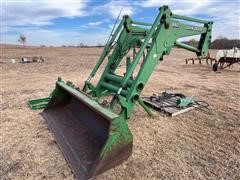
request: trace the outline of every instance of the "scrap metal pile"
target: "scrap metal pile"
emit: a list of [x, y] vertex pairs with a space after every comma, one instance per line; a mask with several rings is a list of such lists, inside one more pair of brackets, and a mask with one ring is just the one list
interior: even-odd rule
[[196, 101], [192, 98], [188, 97], [181, 93], [176, 93], [169, 91], [165, 91], [157, 95], [158, 94], [153, 94], [152, 96], [144, 98], [144, 103], [150, 107], [170, 116], [175, 116], [183, 113], [193, 109], [199, 105], [197, 101]]

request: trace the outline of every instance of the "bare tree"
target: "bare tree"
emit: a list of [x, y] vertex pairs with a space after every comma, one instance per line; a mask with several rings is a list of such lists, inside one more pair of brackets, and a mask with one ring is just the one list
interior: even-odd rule
[[103, 46], [100, 42], [99, 44], [98, 42], [97, 47], [103, 47]]
[[221, 35], [220, 34], [217, 38], [217, 39], [222, 40], [223, 39], [227, 39], [227, 38]]
[[79, 47], [84, 47], [85, 46], [84, 43], [81, 42], [79, 45]]
[[193, 38], [188, 41], [191, 46], [196, 46], [196, 40]]
[[27, 39], [26, 36], [25, 36], [21, 34], [20, 36], [19, 34], [19, 37], [18, 42], [22, 44], [23, 48], [25, 46], [26, 40]]
[[[218, 36], [216, 39], [211, 42], [209, 48], [212, 49], [232, 49], [234, 47], [240, 48], [240, 39], [229, 39], [223, 36]], [[189, 45], [197, 47], [199, 42], [200, 41], [198, 41], [194, 39], [191, 39], [187, 41], [183, 41], [183, 43], [185, 43]]]

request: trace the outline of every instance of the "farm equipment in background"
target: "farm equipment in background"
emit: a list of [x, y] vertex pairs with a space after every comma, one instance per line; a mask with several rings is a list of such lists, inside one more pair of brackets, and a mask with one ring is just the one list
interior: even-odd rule
[[217, 51], [216, 58], [217, 62], [215, 62], [212, 68], [213, 68], [213, 71], [217, 71], [219, 66], [220, 66], [220, 69], [224, 69], [233, 65], [234, 64], [240, 64], [240, 49], [239, 49], [236, 47], [232, 48], [234, 49], [226, 50], [219, 50]]
[[45, 60], [46, 59], [41, 56], [39, 58], [38, 56], [34, 56], [32, 57], [27, 57], [29, 58], [25, 57], [22, 57], [20, 62], [25, 64], [26, 63], [38, 63], [36, 62], [41, 63], [45, 61]]
[[[133, 139], [132, 134], [127, 124], [126, 120], [130, 118], [133, 109], [136, 103], [139, 103], [150, 116], [151, 112], [140, 97], [141, 93], [158, 62], [163, 60], [163, 55], [169, 55], [173, 47], [176, 46], [196, 53], [198, 57], [205, 57], [208, 52], [208, 48], [211, 38], [212, 26], [213, 22], [173, 14], [167, 6], [162, 6], [158, 15], [153, 23], [140, 22], [132, 20], [129, 16], [125, 15], [115, 30], [113, 29], [101, 56], [86, 81], [84, 86], [81, 90], [70, 82], [64, 82], [59, 78], [51, 95], [47, 98], [36, 100], [31, 100], [27, 103], [34, 109], [45, 108], [41, 114], [46, 119], [48, 126], [53, 133], [58, 144], [70, 166], [78, 179], [87, 179], [95, 176], [121, 163], [129, 157], [132, 153]], [[178, 41], [176, 39], [196, 35], [200, 35], [199, 43], [197, 48], [191, 46]], [[91, 81], [104, 61], [107, 61], [105, 68], [99, 80], [95, 86]], [[132, 59], [126, 56], [131, 49], [135, 49], [136, 53]], [[123, 72], [119, 71], [119, 66], [121, 62], [126, 64], [126, 68]], [[106, 96], [108, 100], [106, 104]], [[192, 25], [194, 23], [199, 25]]]
[[201, 62], [205, 60], [207, 65], [209, 65], [209, 61], [211, 66], [212, 65], [214, 61], [215, 64], [217, 61], [216, 59], [211, 57], [209, 51], [207, 55], [208, 56], [202, 57], [188, 58], [185, 59], [186, 64], [188, 64], [190, 60], [191, 62], [192, 60], [192, 64], [195, 64], [195, 61], [198, 61], [200, 65], [201, 64], [203, 63]]

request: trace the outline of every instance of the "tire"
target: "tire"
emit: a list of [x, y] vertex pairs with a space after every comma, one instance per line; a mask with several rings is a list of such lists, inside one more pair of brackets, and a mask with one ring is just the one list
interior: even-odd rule
[[218, 69], [218, 63], [214, 62], [216, 63], [214, 63], [212, 68], [215, 73]]

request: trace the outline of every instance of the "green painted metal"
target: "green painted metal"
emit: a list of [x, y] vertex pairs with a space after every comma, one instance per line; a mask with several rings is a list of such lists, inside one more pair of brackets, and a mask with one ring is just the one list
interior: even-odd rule
[[[55, 90], [53, 90], [51, 94], [50, 93], [49, 97], [44, 98], [36, 99], [29, 100], [27, 104], [28, 104], [29, 108], [33, 110], [45, 109], [50, 101], [51, 98], [54, 93]], [[62, 79], [60, 78], [58, 78], [58, 81]]]
[[[111, 91], [116, 93], [118, 91], [119, 87], [120, 86], [118, 86], [104, 82], [102, 82], [101, 85], [101, 87], [107, 89], [105, 90]], [[126, 89], [125, 89], [121, 91], [121, 95], [125, 97], [129, 94], [128, 93]]]
[[43, 109], [46, 108], [46, 107], [50, 100], [50, 97], [46, 97], [48, 98], [44, 98], [31, 100], [28, 101], [28, 106], [33, 110]]
[[181, 20], [184, 20], [194, 22], [205, 24], [209, 23], [209, 21], [199, 19], [185, 16], [174, 14], [173, 13], [172, 18], [173, 18]]
[[[141, 100], [140, 95], [158, 62], [162, 60], [164, 56], [169, 54], [174, 46], [195, 52], [200, 57], [205, 57], [208, 51], [208, 47], [211, 40], [212, 22], [173, 14], [167, 6], [162, 6], [155, 20], [152, 24], [143, 22], [133, 21], [129, 16], [125, 15], [114, 32], [110, 36], [101, 56], [87, 79], [82, 90], [77, 89], [74, 85], [62, 81], [61, 79], [57, 81], [55, 90], [52, 96], [49, 97], [50, 105], [38, 106], [47, 109], [51, 107], [52, 101], [60, 102], [69, 103], [72, 97], [76, 99], [87, 107], [91, 109], [93, 113], [105, 118], [110, 124], [108, 136], [100, 153], [98, 154], [96, 163], [90, 176], [96, 175], [109, 168], [104, 168], [109, 162], [113, 166], [119, 164], [108, 159], [117, 158], [120, 149], [127, 146], [129, 150], [132, 146], [132, 135], [127, 125], [126, 121], [131, 115], [133, 108], [138, 101], [149, 115], [151, 115], [150, 111]], [[200, 35], [200, 40], [197, 48], [177, 41], [179, 38], [192, 36], [195, 35]], [[99, 80], [95, 86], [91, 81], [104, 61], [107, 61], [105, 68]], [[99, 103], [106, 95], [111, 96], [110, 103], [104, 107]], [[125, 57], [134, 47], [138, 47], [136, 53], [133, 58]], [[126, 67], [125, 72], [118, 71], [118, 66], [125, 60]], [[195, 22], [203, 25], [199, 26], [185, 24], [188, 22]], [[116, 106], [120, 106], [120, 111], [116, 111]], [[35, 105], [42, 101], [37, 99]], [[29, 104], [33, 105], [35, 101], [31, 101]], [[124, 154], [123, 157], [128, 158]], [[78, 112], [81, 113], [81, 108]], [[125, 151], [121, 150], [121, 153]]]
[[[56, 83], [55, 89], [51, 96], [48, 104], [43, 112], [45, 117], [51, 117], [46, 119], [48, 124], [67, 160], [73, 168], [78, 179], [86, 179], [94, 176], [120, 163], [131, 155], [133, 140], [132, 134], [127, 125], [125, 115], [121, 114], [121, 115], [114, 113], [111, 109], [105, 108], [92, 98], [83, 92], [74, 87], [71, 83], [62, 81], [60, 78]], [[88, 147], [97, 148], [96, 142], [101, 143], [102, 149], [93, 155], [95, 156], [94, 161], [87, 160], [86, 162], [85, 157], [78, 156], [78, 153], [83, 154], [90, 159], [87, 154]], [[84, 138], [80, 141], [76, 140], [78, 142], [82, 142], [83, 140], [90, 141], [86, 147], [80, 147], [87, 143], [80, 144], [76, 143], [71, 143], [72, 138]], [[92, 139], [88, 139], [91, 133], [100, 138], [104, 134], [108, 137], [103, 138], [99, 141]], [[60, 123], [52, 117], [57, 113], [59, 113], [59, 119], [65, 119], [66, 122]], [[77, 118], [70, 127], [67, 124], [71, 119], [73, 117]], [[81, 123], [80, 127], [87, 126], [87, 128], [77, 129], [79, 131], [76, 131], [75, 126], [80, 126], [76, 123]], [[76, 100], [81, 106], [76, 105]], [[85, 135], [87, 130], [89, 131], [87, 136]], [[82, 114], [80, 119], [78, 114]], [[105, 126], [105, 130], [100, 128]], [[85, 133], [81, 133], [82, 130]], [[78, 111], [73, 111], [74, 109]], [[68, 133], [68, 128], [70, 132]]]
[[199, 50], [198, 49], [189, 45], [176, 41], [175, 44], [177, 47], [183, 48], [193, 52], [197, 52], [198, 54]]
[[[121, 82], [123, 77], [119, 76], [120, 75], [110, 74], [106, 74], [106, 79], [110, 81], [117, 82], [115, 83], [120, 83]], [[131, 86], [133, 81], [130, 79], [127, 84], [127, 86]], [[128, 66], [130, 65], [126, 66], [126, 69]]]
[[149, 108], [148, 107], [140, 97], [138, 100], [139, 103], [147, 113], [151, 118], [153, 115]]
[[66, 83], [62, 81], [57, 81], [56, 84], [56, 86], [58, 86], [62, 88], [68, 92], [70, 94], [82, 101], [83, 101], [83, 103], [92, 108], [94, 108], [95, 111], [102, 114], [102, 115], [110, 120], [114, 119], [120, 116], [116, 114], [108, 109], [105, 108], [100, 105], [95, 101], [94, 101], [88, 97], [89, 96], [83, 94], [82, 92], [77, 90], [78, 89], [73, 88]]
[[185, 107], [190, 105], [194, 103], [194, 100], [192, 98], [184, 97], [186, 98], [181, 98], [177, 100], [177, 103], [176, 103], [178, 107]]
[[132, 21], [132, 24], [139, 25], [148, 26], [152, 26], [152, 24], [151, 23], [141, 22], [136, 21]]

